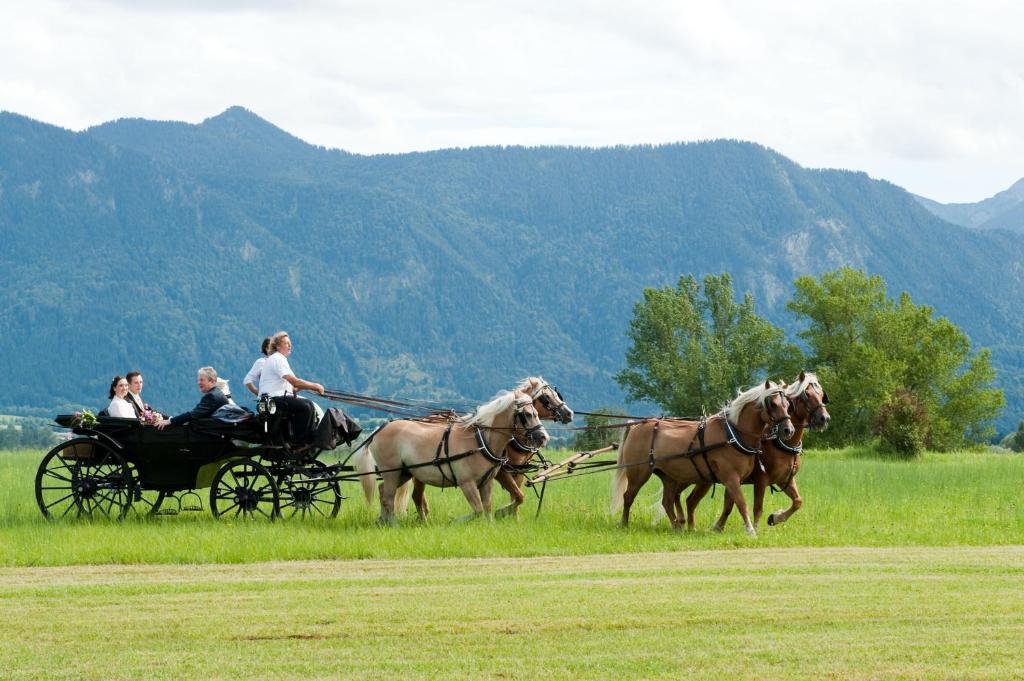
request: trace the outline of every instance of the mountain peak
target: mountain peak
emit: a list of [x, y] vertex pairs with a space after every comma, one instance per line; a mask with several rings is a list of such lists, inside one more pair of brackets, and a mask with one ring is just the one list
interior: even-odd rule
[[199, 125], [199, 129], [242, 141], [253, 142], [261, 145], [284, 146], [308, 146], [305, 142], [241, 106], [234, 105], [217, 115], [206, 119]]

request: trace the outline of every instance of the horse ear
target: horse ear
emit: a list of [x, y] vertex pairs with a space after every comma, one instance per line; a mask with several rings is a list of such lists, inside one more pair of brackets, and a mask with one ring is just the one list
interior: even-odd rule
[[827, 394], [823, 389], [822, 391], [822, 402], [823, 404], [827, 404], [829, 403], [829, 399]]
[[771, 387], [770, 380], [766, 379], [764, 387], [767, 391]]
[[805, 370], [801, 370], [801, 371], [798, 378], [798, 383], [802, 383], [805, 379], [806, 375], [806, 371]]

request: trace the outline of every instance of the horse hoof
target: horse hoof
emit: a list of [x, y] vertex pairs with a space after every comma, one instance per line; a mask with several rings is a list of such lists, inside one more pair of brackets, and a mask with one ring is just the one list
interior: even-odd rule
[[718, 533], [722, 533], [724, 529], [724, 526], [716, 524], [711, 527], [712, 531]]
[[776, 523], [775, 514], [770, 514], [767, 520], [767, 525], [772, 526], [776, 525]]

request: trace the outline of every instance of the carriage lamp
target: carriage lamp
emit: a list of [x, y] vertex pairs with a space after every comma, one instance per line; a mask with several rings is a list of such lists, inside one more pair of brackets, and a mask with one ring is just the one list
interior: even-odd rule
[[257, 407], [257, 412], [262, 415], [267, 416], [274, 415], [276, 412], [276, 404], [268, 394], [261, 394]]

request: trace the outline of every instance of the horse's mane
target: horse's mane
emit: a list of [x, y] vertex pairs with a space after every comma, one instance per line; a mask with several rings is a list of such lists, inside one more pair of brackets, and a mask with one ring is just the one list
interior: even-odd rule
[[767, 389], [764, 384], [759, 384], [752, 388], [738, 394], [737, 397], [723, 407], [722, 411], [727, 417], [730, 422], [735, 424], [738, 420], [740, 414], [745, 407], [751, 403], [762, 400], [769, 393], [782, 388], [783, 386], [775, 382], [769, 381]]
[[516, 391], [501, 391], [490, 401], [478, 407], [474, 413], [463, 417], [460, 421], [465, 426], [477, 425], [484, 426], [490, 426], [498, 414], [508, 409], [516, 400]]
[[518, 385], [516, 385], [513, 391], [522, 391], [531, 394], [534, 387], [546, 384], [546, 382], [543, 377], [538, 376], [534, 377], [528, 377], [521, 380]]
[[820, 388], [821, 387], [815, 373], [809, 372], [804, 372], [804, 377], [803, 381], [791, 384], [786, 387], [785, 393], [788, 398], [794, 398], [800, 395], [811, 385], [816, 385]]

